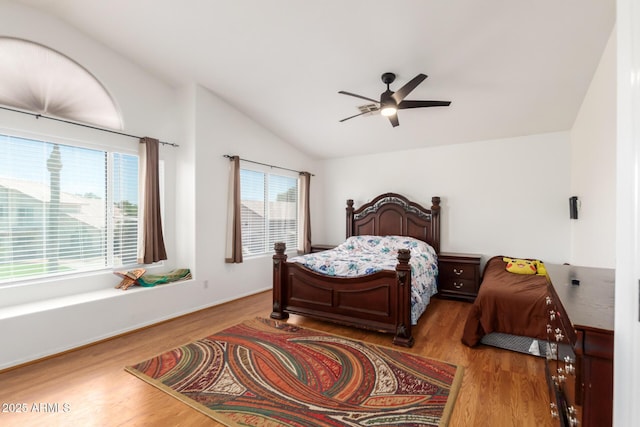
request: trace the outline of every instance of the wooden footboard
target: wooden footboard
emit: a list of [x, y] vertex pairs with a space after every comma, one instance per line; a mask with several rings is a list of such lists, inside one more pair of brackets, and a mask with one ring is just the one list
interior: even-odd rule
[[273, 261], [273, 310], [271, 317], [277, 319], [287, 319], [289, 313], [302, 315], [352, 326], [394, 334], [393, 343], [400, 346], [411, 347], [414, 341], [411, 331], [411, 290], [410, 251], [405, 249], [399, 250], [396, 271], [382, 271], [366, 276], [345, 278], [328, 276], [317, 273], [299, 264], [287, 262], [286, 247], [284, 243], [275, 243]]

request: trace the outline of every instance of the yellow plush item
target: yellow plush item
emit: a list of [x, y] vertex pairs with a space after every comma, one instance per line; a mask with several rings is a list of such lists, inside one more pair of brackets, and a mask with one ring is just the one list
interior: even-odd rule
[[536, 265], [537, 273], [539, 275], [547, 275], [547, 272], [543, 262], [544, 261], [538, 260], [535, 261]]
[[506, 267], [506, 271], [517, 274], [522, 274], [533, 275], [537, 273], [537, 267], [535, 262], [531, 260], [521, 259], [515, 259], [504, 257], [503, 261], [507, 263]]

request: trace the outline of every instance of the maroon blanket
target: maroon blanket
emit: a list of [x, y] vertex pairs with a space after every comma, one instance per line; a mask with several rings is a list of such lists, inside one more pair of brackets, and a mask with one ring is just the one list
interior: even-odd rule
[[465, 345], [473, 346], [477, 345], [485, 334], [499, 332], [541, 339], [547, 339], [548, 309], [546, 305], [546, 296], [549, 295], [547, 276], [543, 275], [529, 275], [517, 274], [506, 271], [506, 262], [502, 261], [503, 256], [497, 256], [490, 259], [485, 267], [483, 278], [478, 295], [469, 314], [465, 324], [462, 341]]

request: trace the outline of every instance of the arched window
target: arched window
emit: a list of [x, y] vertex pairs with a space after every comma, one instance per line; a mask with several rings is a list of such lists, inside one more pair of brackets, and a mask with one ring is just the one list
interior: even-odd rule
[[0, 104], [31, 112], [118, 130], [123, 129], [121, 117], [114, 101], [103, 85], [86, 69], [63, 54], [37, 43], [12, 37], [0, 37], [0, 100]]

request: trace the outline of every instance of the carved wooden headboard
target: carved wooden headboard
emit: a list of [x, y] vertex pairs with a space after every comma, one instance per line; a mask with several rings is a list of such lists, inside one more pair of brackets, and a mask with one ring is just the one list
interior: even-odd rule
[[346, 215], [346, 236], [369, 235], [385, 236], [390, 235], [409, 236], [427, 242], [439, 253], [440, 249], [440, 197], [432, 197], [432, 207], [428, 210], [417, 203], [410, 201], [405, 197], [395, 193], [386, 193], [378, 196], [370, 202], [363, 205], [355, 210], [353, 206], [353, 200], [347, 200]]

